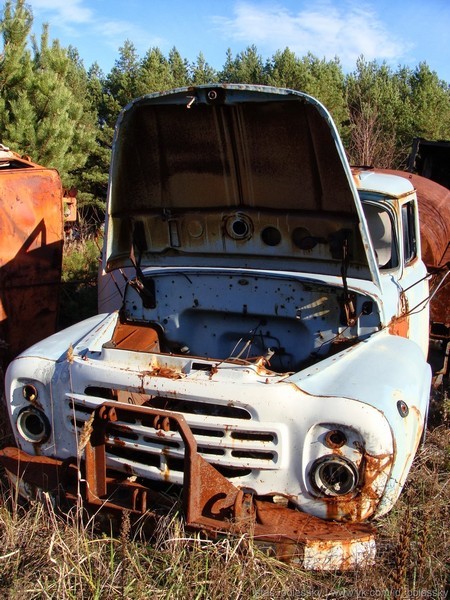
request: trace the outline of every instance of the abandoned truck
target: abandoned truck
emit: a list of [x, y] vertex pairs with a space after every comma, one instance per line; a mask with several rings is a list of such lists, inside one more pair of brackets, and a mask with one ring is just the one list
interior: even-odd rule
[[104, 253], [104, 270], [133, 268], [120, 311], [93, 317], [32, 346], [9, 365], [5, 390], [18, 447], [3, 448], [1, 462], [26, 496], [38, 488], [112, 512], [123, 509], [152, 518], [171, 490], [182, 490], [186, 526], [214, 534], [226, 532], [250, 533], [286, 558], [299, 561], [305, 568], [350, 568], [374, 559], [375, 543], [372, 521], [390, 510], [401, 492], [425, 426], [431, 376], [427, 360], [428, 322], [428, 279], [421, 257], [416, 191], [407, 179], [361, 170], [351, 171], [335, 126], [325, 107], [308, 95], [290, 90], [244, 85], [212, 85], [147, 95], [124, 108], [116, 128], [111, 165]]

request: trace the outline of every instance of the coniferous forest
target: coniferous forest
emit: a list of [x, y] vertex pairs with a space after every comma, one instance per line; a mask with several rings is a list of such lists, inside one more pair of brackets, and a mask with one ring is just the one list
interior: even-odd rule
[[24, 0], [5, 0], [0, 20], [3, 45], [0, 57], [0, 142], [21, 154], [28, 155], [35, 162], [58, 169], [65, 187], [78, 189], [78, 206], [82, 218], [101, 220], [105, 202], [111, 145], [115, 123], [120, 111], [130, 100], [144, 94], [177, 87], [215, 82], [264, 84], [301, 90], [319, 99], [330, 111], [340, 132], [351, 164], [376, 166], [382, 168], [405, 168], [413, 137], [421, 137], [431, 140], [450, 139], [450, 87], [424, 61], [413, 69], [400, 66], [395, 70], [386, 64], [359, 58], [352, 73], [344, 73], [338, 57], [328, 62], [309, 53], [301, 58], [287, 48], [279, 50], [265, 61], [253, 44], [235, 55], [227, 51], [221, 71], [213, 68], [201, 52], [194, 63], [183, 58], [174, 46], [166, 56], [158, 47], [149, 48], [144, 56], [139, 56], [131, 40], [124, 40], [110, 73], [103, 73], [96, 63], [86, 68], [75, 47], [63, 48], [57, 39], [52, 39], [49, 28], [44, 26], [39, 39], [32, 35], [33, 14]]

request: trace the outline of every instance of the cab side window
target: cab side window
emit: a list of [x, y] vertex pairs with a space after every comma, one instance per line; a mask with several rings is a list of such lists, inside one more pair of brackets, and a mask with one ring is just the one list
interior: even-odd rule
[[417, 242], [415, 212], [415, 206], [413, 202], [409, 202], [403, 205], [401, 209], [403, 235], [404, 257], [404, 264], [407, 265], [417, 256]]

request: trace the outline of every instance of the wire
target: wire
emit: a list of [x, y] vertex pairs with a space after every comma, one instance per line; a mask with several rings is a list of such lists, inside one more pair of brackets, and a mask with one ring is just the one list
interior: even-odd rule
[[[414, 307], [401, 316], [408, 316], [412, 314], [417, 314], [426, 308], [427, 304], [429, 304], [439, 290], [442, 286], [447, 277], [450, 273], [450, 271], [447, 271], [444, 276], [439, 283], [434, 291], [426, 298], [420, 302]], [[418, 311], [417, 309], [423, 304], [422, 308]]]

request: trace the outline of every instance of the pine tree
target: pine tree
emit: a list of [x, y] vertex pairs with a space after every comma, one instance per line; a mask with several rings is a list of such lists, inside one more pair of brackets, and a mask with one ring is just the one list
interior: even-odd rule
[[181, 56], [177, 49], [174, 47], [169, 51], [168, 61], [169, 65], [172, 75], [173, 85], [178, 88], [179, 87], [183, 87], [189, 85], [189, 79], [188, 62], [184, 59]]
[[310, 76], [308, 83], [305, 90], [311, 95], [317, 98], [325, 105], [332, 115], [334, 120], [339, 128], [349, 118], [345, 95], [345, 78], [340, 64], [338, 58], [328, 61], [324, 59], [320, 59], [309, 52], [302, 60]]
[[170, 89], [174, 87], [174, 78], [170, 63], [165, 57], [159, 48], [153, 48], [148, 51], [140, 65], [138, 78], [138, 82], [136, 91], [138, 96], [149, 93]]
[[[40, 160], [46, 164], [56, 167], [60, 172], [61, 176], [67, 179], [70, 172], [84, 165], [90, 148], [95, 138], [95, 114], [90, 108], [87, 99], [87, 78], [77, 56], [62, 48], [56, 39], [49, 47], [48, 38], [48, 27], [44, 26], [39, 45], [34, 41], [34, 53], [33, 84], [30, 91], [36, 115], [35, 125], [36, 135], [36, 143], [39, 149]], [[73, 182], [65, 181], [69, 185]]]
[[10, 145], [17, 151], [29, 155], [34, 149], [33, 107], [28, 92], [32, 84], [32, 63], [30, 53], [27, 49], [27, 43], [32, 24], [32, 14], [25, 4], [24, 0], [18, 0], [14, 9], [11, 1], [6, 1], [0, 25], [3, 41], [3, 49], [0, 59], [0, 140], [3, 144]]
[[111, 71], [107, 76], [105, 82], [105, 91], [110, 100], [108, 107], [109, 115], [107, 117], [115, 122], [120, 111], [123, 108], [133, 99], [139, 95], [139, 72], [140, 68], [139, 59], [135, 46], [131, 41], [126, 40], [123, 46], [119, 48], [119, 57], [116, 61]]
[[298, 59], [294, 53], [290, 49], [286, 48], [285, 50], [276, 52], [266, 65], [267, 79], [269, 85], [297, 90], [306, 92], [312, 85], [312, 75], [305, 62]]
[[410, 76], [411, 103], [413, 108], [412, 113], [413, 117], [412, 122], [412, 127], [416, 136], [432, 140], [450, 139], [450, 88], [448, 84], [440, 80], [435, 72], [431, 71], [426, 63], [422, 61]]
[[193, 85], [200, 85], [204, 84], [217, 82], [218, 78], [217, 73], [206, 61], [204, 55], [200, 52], [195, 63], [191, 67], [192, 74], [191, 75], [191, 80]]
[[237, 60], [233, 58], [232, 50], [228, 47], [226, 54], [226, 58], [225, 63], [222, 69], [218, 74], [218, 80], [223, 83], [238, 83], [238, 67]]
[[235, 60], [235, 78], [236, 83], [258, 84], [262, 84], [266, 83], [265, 71], [262, 59], [257, 50], [256, 46], [253, 45], [246, 48], [246, 50], [238, 54]]
[[107, 123], [104, 103], [105, 95], [104, 91], [105, 83], [105, 77], [98, 64], [94, 63], [87, 72], [87, 82], [88, 96], [91, 106], [91, 110], [95, 110], [97, 116], [96, 139], [90, 148], [86, 163], [84, 167], [73, 172], [77, 180], [76, 186], [78, 190], [78, 209], [83, 221], [88, 224], [101, 222], [104, 218], [112, 140], [114, 128]]
[[14, 8], [11, 1], [6, 2], [1, 23], [3, 38], [3, 59], [0, 69], [0, 96], [1, 108], [0, 135], [2, 141], [20, 153], [30, 155], [34, 161], [58, 169], [65, 185], [72, 185], [70, 172], [84, 165], [95, 135], [95, 113], [89, 110], [86, 100], [87, 91], [84, 78], [84, 70], [76, 54], [60, 47], [58, 40], [49, 47], [48, 38], [48, 27], [44, 25], [39, 45], [31, 36], [33, 57], [27, 48], [32, 24], [32, 15], [23, 0], [16, 0]]
[[354, 164], [369, 165], [387, 168], [395, 168], [401, 166], [405, 150], [403, 146], [404, 141], [398, 133], [403, 130], [403, 125], [411, 113], [411, 108], [408, 98], [404, 96], [404, 90], [400, 80], [385, 63], [379, 64], [375, 61], [368, 62], [361, 56], [357, 62], [356, 70], [346, 78], [346, 89], [351, 125], [351, 131], [348, 147], [349, 158]]

